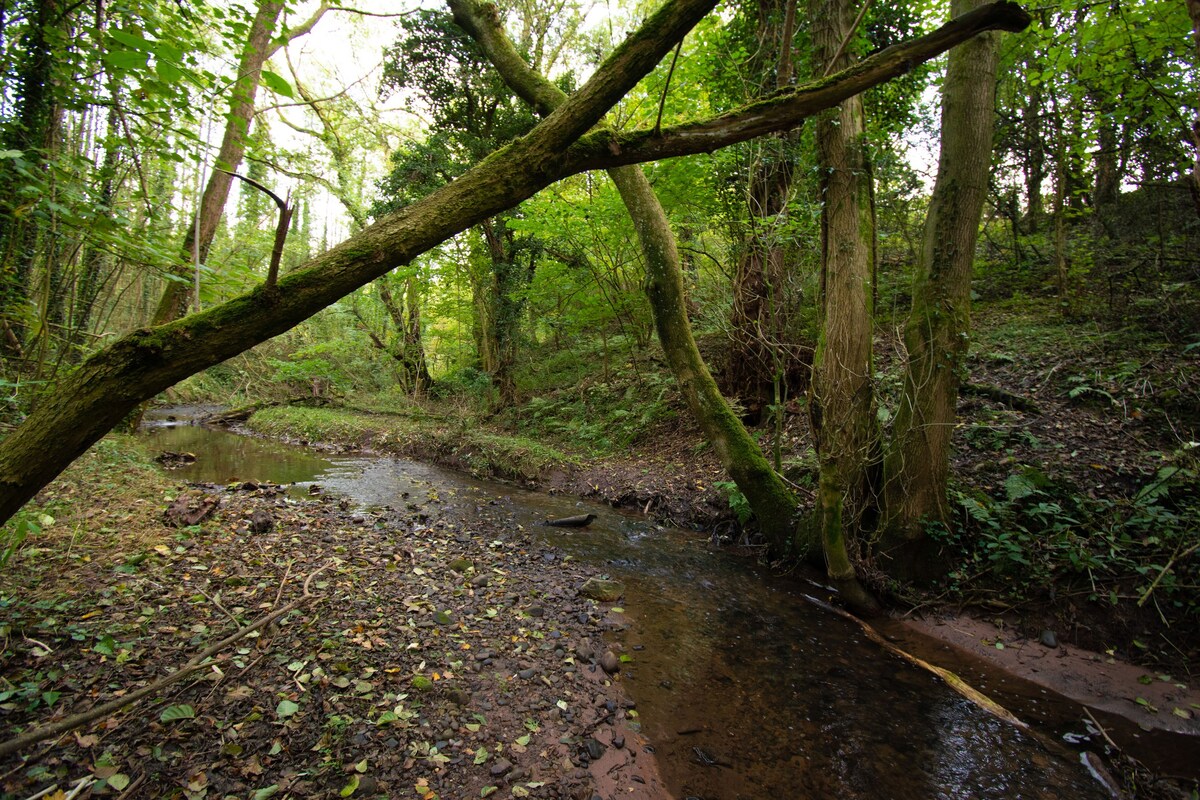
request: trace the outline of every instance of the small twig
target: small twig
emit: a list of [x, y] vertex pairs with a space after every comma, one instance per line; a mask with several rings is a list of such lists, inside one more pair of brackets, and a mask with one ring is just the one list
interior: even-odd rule
[[866, 0], [863, 6], [854, 22], [831, 59], [829, 60], [822, 78], [828, 77], [833, 70], [835, 65], [847, 47], [851, 38], [860, 25], [866, 13], [870, 6], [870, 0]]
[[54, 783], [42, 790], [26, 798], [26, 800], [37, 800], [58, 790], [58, 784]]
[[274, 201], [279, 210], [279, 218], [267, 276], [265, 283], [266, 289], [273, 289], [276, 283], [280, 261], [290, 224], [294, 211], [288, 200], [281, 198], [258, 181], [235, 172], [218, 168], [218, 170], [243, 181], [266, 194]]
[[[289, 561], [286, 566], [284, 575], [279, 585], [276, 597], [272, 605], [273, 607], [278, 605], [284, 588], [287, 582], [293, 562]], [[306, 582], [306, 593], [307, 591], [307, 580]]]
[[89, 710], [41, 727], [4, 741], [0, 743], [0, 757], [106, 716], [149, 695], [156, 693], [196, 671], [211, 666], [207, 661], [210, 657], [253, 632], [274, 622], [312, 597], [308, 586], [316, 575], [334, 564], [330, 562], [308, 575], [304, 582], [302, 596], [275, 611], [261, 617], [198, 653], [176, 671], [142, 688]]
[[1137, 607], [1142, 607], [1166, 574], [1169, 572], [1176, 562], [1185, 558], [1200, 548], [1200, 541], [1181, 553], [1180, 553], [1177, 546], [1176, 551], [1161, 570], [1154, 580], [1141, 596], [1137, 602]]
[[222, 606], [218, 600], [208, 594], [202, 589], [197, 588], [196, 590], [207, 599], [222, 612], [236, 625], [240, 625], [241, 621]]
[[98, 780], [90, 775], [79, 779], [75, 787], [65, 796], [64, 800], [72, 800], [81, 794], [84, 789], [89, 788]]
[[131, 798], [136, 796], [135, 791], [146, 778], [146, 773], [143, 772], [118, 796], [118, 800], [122, 798]]
[[954, 673], [917, 657], [890, 642], [864, 621], [844, 610], [806, 594], [803, 598], [813, 604], [858, 625], [867, 637], [880, 646], [912, 664], [942, 678], [951, 689], [986, 712], [1023, 730], [1028, 731], [1030, 727], [1005, 708], [970, 685]]
[[43, 649], [48, 653], [54, 653], [54, 649], [39, 640], [33, 638], [26, 635], [22, 634], [24, 640], [37, 645]]
[[1087, 706], [1082, 706], [1085, 713], [1095, 726], [1103, 738], [1114, 751], [1123, 753], [1123, 751], [1110, 737], [1106, 730], [1098, 721]]
[[654, 135], [658, 135], [661, 129], [661, 124], [666, 98], [677, 60], [679, 56], [682, 44], [682, 39], [677, 45], [664, 85], [660, 101], [657, 118], [654, 128]]

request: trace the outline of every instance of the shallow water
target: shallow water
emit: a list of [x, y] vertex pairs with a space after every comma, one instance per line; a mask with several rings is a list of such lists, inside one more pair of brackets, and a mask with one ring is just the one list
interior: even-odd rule
[[[1025, 732], [969, 703], [938, 678], [871, 642], [857, 625], [806, 600], [794, 582], [778, 581], [749, 562], [710, 549], [703, 535], [661, 528], [606, 507], [474, 480], [461, 474], [400, 459], [319, 455], [305, 449], [199, 427], [151, 421], [145, 435], [154, 449], [195, 452], [198, 462], [174, 472], [180, 479], [199, 482], [262, 481], [296, 484], [296, 493], [307, 493], [312, 484], [349, 497], [360, 507], [437, 507], [485, 508], [541, 535], [573, 557], [598, 566], [627, 585], [622, 605], [627, 626], [613, 634], [613, 646], [631, 658], [620, 672], [668, 784], [678, 797], [735, 800], [743, 798], [1099, 798], [1109, 796], [1057, 737]], [[538, 526], [541, 519], [590, 512], [599, 518], [583, 532]]]

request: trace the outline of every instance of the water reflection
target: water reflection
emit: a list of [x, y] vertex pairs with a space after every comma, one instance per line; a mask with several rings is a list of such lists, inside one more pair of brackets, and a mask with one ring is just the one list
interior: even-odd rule
[[[146, 434], [155, 448], [197, 453], [197, 463], [177, 472], [184, 480], [225, 482], [234, 479], [322, 485], [364, 506], [420, 509], [423, 514], [486, 512], [494, 521], [539, 532], [546, 541], [626, 582], [626, 629], [615, 634], [615, 644], [631, 657], [621, 674], [661, 761], [664, 777], [677, 796], [726, 800], [774, 798], [948, 798], [1025, 798], [1070, 800], [1108, 796], [1070, 756], [975, 707], [932, 675], [868, 641], [856, 625], [806, 602], [794, 589], [742, 561], [709, 550], [694, 534], [653, 529], [647, 522], [576, 501], [479, 482], [453, 472], [396, 459], [320, 457], [302, 449], [187, 425], [155, 428]], [[536, 527], [540, 520], [590, 511], [600, 516], [585, 532]]]

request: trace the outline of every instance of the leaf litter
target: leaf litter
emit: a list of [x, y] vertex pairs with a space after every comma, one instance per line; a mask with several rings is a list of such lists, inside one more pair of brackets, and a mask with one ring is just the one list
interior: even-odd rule
[[427, 800], [489, 796], [589, 798], [601, 791], [638, 799], [667, 796], [618, 677], [598, 667], [610, 606], [577, 594], [593, 570], [560, 554], [516, 525], [501, 499], [461, 498], [371, 514], [347, 512], [331, 497], [299, 501], [275, 485], [247, 483], [230, 487], [194, 486], [186, 495], [213, 512], [198, 524], [179, 527], [161, 504], [139, 508], [156, 538], [140, 528], [136, 559], [93, 557], [64, 573], [51, 560], [26, 559], [3, 575], [0, 593], [5, 639], [0, 690], [4, 739], [127, 695], [173, 672], [240, 627], [302, 598], [305, 576], [311, 577], [311, 600], [217, 653], [194, 673], [149, 698], [0, 760], [0, 790], [16, 798], [90, 779], [82, 794], [203, 798], [419, 796]]

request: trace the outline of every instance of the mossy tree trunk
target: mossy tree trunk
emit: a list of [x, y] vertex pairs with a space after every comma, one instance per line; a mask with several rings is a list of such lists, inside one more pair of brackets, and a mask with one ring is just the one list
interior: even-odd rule
[[381, 220], [280, 279], [273, 292], [260, 288], [202, 312], [153, 329], [137, 330], [94, 354], [46, 395], [25, 421], [0, 442], [0, 522], [9, 518], [31, 497], [138, 405], [179, 381], [288, 330], [358, 288], [481, 221], [514, 206], [559, 179], [584, 171], [704, 152], [775, 131], [794, 128], [808, 116], [907, 71], [977, 33], [997, 27], [1021, 31], [1030, 19], [1016, 4], [1000, 1], [968, 19], [956, 20], [921, 38], [881, 51], [852, 70], [718, 117], [655, 131], [586, 133], [714, 6], [714, 0], [673, 0], [655, 13], [612, 54], [587, 83], [526, 136], [507, 145], [450, 184]]
[[420, 315], [420, 297], [415, 272], [404, 277], [399, 299], [392, 293], [387, 276], [376, 281], [380, 300], [395, 328], [393, 344], [388, 350], [394, 359], [398, 362], [402, 386], [413, 395], [421, 395], [432, 386], [432, 379], [428, 370], [423, 343]]
[[[776, 554], [806, 553], [808, 544], [796, 540], [797, 499], [771, 467], [758, 446], [722, 396], [697, 347], [687, 315], [682, 266], [675, 238], [665, 212], [643, 171], [639, 166], [625, 166], [608, 170], [634, 224], [645, 261], [647, 277], [646, 289], [663, 352], [687, 405], [730, 476], [747, 499]], [[478, 4], [475, 0], [449, 0], [456, 22], [479, 42], [511, 88], [541, 113], [548, 113], [567, 101], [567, 95], [527, 65], [508, 39], [494, 6]]]
[[[999, 34], [985, 34], [951, 50], [943, 86], [941, 142], [938, 172], [924, 228], [922, 247], [914, 278], [912, 306], [904, 334], [908, 357], [903, 389], [885, 462], [883, 551], [892, 557], [885, 569], [904, 576], [929, 575], [937, 566], [924, 532], [927, 521], [950, 525], [947, 495], [951, 441], [970, 328], [970, 290], [976, 242], [990, 173], [995, 105], [994, 96], [999, 49]], [[951, 13], [965, 13], [977, 5], [977, 0], [953, 0]]]
[[[874, 503], [872, 472], [878, 456], [879, 436], [872, 373], [872, 310], [875, 252], [871, 189], [865, 145], [865, 114], [861, 97], [852, 97], [818, 117], [816, 129], [822, 200], [821, 329], [813, 364], [810, 413], [821, 474], [813, 523], [821, 538], [829, 579], [854, 594], [861, 594], [851, 556], [854, 539]], [[811, 0], [809, 10], [814, 62], [819, 70], [844, 68], [850, 63], [853, 47], [843, 45], [851, 35], [855, 9], [845, 0]]]
[[664, 354], [692, 414], [727, 472], [747, 499], [776, 556], [805, 556], [814, 550], [813, 541], [800, 534], [796, 524], [797, 498], [776, 473], [757, 444], [721, 394], [696, 345], [686, 311], [686, 297], [675, 238], [659, 202], [641, 167], [623, 167], [608, 170], [634, 222], [646, 262], [647, 278], [646, 289]]
[[[32, 171], [51, 181], [49, 164], [61, 121], [55, 43], [66, 36], [67, 13], [59, 0], [39, 0], [27, 22], [27, 28], [17, 44], [13, 67], [15, 90], [11, 115], [0, 128], [0, 149], [20, 152]], [[15, 360], [24, 357], [25, 336], [30, 317], [31, 283], [43, 221], [36, 215], [17, 169], [6, 161], [0, 171], [0, 198], [4, 212], [0, 217], [0, 355]]]

